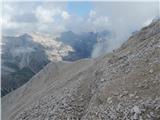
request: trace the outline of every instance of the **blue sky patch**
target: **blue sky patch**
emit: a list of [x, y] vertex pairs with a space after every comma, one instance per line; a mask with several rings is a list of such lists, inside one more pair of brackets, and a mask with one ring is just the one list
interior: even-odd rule
[[67, 6], [67, 10], [69, 13], [69, 14], [81, 16], [85, 16], [85, 15], [89, 14], [89, 13], [93, 6], [91, 2], [86, 2], [80, 1], [82, 2], [78, 1], [80, 2], [68, 2]]

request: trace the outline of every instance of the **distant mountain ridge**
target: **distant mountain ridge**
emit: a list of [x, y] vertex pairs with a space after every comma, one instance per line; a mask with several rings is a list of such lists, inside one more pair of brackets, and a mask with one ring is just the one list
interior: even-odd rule
[[27, 33], [16, 36], [3, 36], [2, 39], [2, 86], [1, 90], [2, 96], [3, 96], [17, 88], [22, 85], [29, 80], [32, 76], [38, 72], [47, 64], [51, 61], [53, 62], [64, 61], [73, 61], [84, 58], [90, 58], [93, 50], [98, 41], [99, 38], [101, 38], [105, 37], [109, 35], [109, 31], [104, 31], [97, 33], [92, 32], [77, 34], [71, 31], [66, 31], [68, 32], [64, 32], [59, 36], [61, 37], [56, 38], [42, 34], [38, 33]]
[[70, 55], [68, 54], [73, 51], [72, 47], [66, 45], [59, 41], [57, 41], [52, 38], [43, 35], [37, 34], [24, 34], [19, 36], [13, 37], [3, 36], [2, 41], [3, 45], [2, 46], [2, 86], [1, 90], [2, 96], [20, 86], [29, 80], [34, 74], [38, 72], [47, 64], [51, 61], [62, 61], [64, 56]]
[[59, 38], [57, 39], [60, 41], [61, 41], [66, 44], [71, 46], [74, 50], [75, 52], [69, 56], [68, 56], [63, 59], [67, 60], [69, 59], [70, 60], [74, 60], [72, 61], [84, 58], [88, 58], [92, 57], [92, 53], [96, 44], [100, 41], [97, 40], [104, 38], [109, 37], [111, 33], [109, 31], [105, 30], [106, 31], [96, 32], [89, 32], [77, 34], [71, 31], [63, 32], [61, 34]]

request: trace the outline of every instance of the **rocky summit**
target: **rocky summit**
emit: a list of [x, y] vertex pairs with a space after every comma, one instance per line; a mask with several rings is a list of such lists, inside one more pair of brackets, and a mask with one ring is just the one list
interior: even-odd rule
[[2, 98], [2, 120], [160, 120], [160, 20], [152, 22], [149, 26], [143, 28], [132, 36], [118, 49], [110, 53], [95, 59], [85, 59], [72, 62], [66, 62], [50, 63], [29, 81], [21, 87], [10, 93]]

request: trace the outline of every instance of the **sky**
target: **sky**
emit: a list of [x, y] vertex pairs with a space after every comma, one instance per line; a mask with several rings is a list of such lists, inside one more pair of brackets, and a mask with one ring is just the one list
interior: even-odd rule
[[4, 35], [14, 35], [31, 32], [36, 32], [50, 35], [55, 36], [59, 36], [61, 32], [68, 31], [70, 30], [76, 33], [91, 32], [99, 32], [105, 30], [111, 31], [114, 35], [112, 39], [108, 40], [110, 44], [111, 48], [107, 48], [109, 51], [119, 46], [132, 32], [136, 31], [149, 24], [150, 24], [153, 19], [159, 16], [160, 11], [159, 8], [160, 3], [156, 0], [152, 2], [143, 2], [145, 1], [139, 2], [129, 2], [125, 1], [121, 2], [101, 1], [102, 2], [94, 1], [84, 1], [78, 2], [68, 1], [54, 2], [50, 1], [46, 2], [34, 1], [26, 2], [28, 1], [22, 2], [4, 2], [2, 6], [2, 12], [1, 25]]
[[58, 2], [35, 2], [7, 2], [3, 3], [2, 8], [2, 27], [5, 34], [19, 34], [22, 32], [41, 32], [43, 33], [57, 35], [64, 31], [71, 30], [78, 33], [80, 32], [95, 31], [101, 31], [107, 29], [111, 30], [112, 29], [125, 29], [125, 31], [134, 31], [150, 23], [154, 17], [158, 16], [159, 10], [158, 5], [158, 1], [150, 2], [92, 2], [87, 1], [77, 2], [70, 1]]
[[67, 9], [68, 13], [73, 15], [84, 16], [88, 15], [91, 10], [92, 8], [93, 10], [93, 4], [91, 2], [87, 2], [81, 1], [83, 2], [68, 2], [67, 5]]

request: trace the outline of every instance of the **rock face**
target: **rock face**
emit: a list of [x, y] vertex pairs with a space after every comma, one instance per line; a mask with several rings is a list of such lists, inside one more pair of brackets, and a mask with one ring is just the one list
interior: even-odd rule
[[2, 98], [2, 119], [5, 120], [159, 120], [160, 118], [160, 21], [155, 21], [134, 35], [118, 49], [111, 53], [93, 60], [86, 59], [77, 61], [72, 63], [68, 62], [50, 63], [23, 86], [7, 95]]
[[53, 39], [49, 37], [43, 35], [37, 34], [24, 34], [16, 37], [12, 37], [6, 36], [2, 38], [2, 88], [1, 90], [2, 96], [17, 88], [29, 80], [32, 76], [43, 68], [50, 61], [60, 61], [71, 52], [73, 52], [73, 51], [72, 47], [71, 47]]

